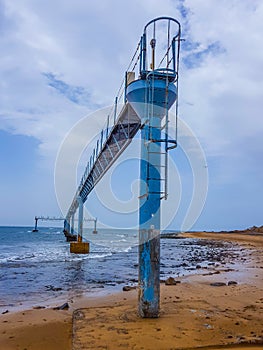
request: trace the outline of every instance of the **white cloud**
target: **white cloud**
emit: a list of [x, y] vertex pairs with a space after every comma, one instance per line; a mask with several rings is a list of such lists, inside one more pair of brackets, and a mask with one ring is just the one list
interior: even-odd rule
[[[125, 70], [138, 41], [144, 25], [153, 15], [160, 13], [160, 9], [164, 7], [169, 12], [172, 7], [172, 2], [167, 0], [161, 4], [157, 1], [134, 2], [124, 1], [119, 1], [84, 2], [80, 0], [66, 3], [60, 0], [49, 2], [21, 1], [17, 2], [2, 1], [2, 35], [0, 41], [0, 47], [3, 54], [0, 65], [1, 83], [1, 128], [11, 130], [15, 133], [19, 133], [36, 137], [41, 141], [41, 149], [45, 155], [45, 150], [50, 150], [46, 156], [54, 155], [63, 136], [74, 124], [78, 120], [99, 106], [107, 105], [113, 102], [115, 94], [123, 77]], [[67, 84], [69, 88], [80, 87], [89, 97], [89, 104], [84, 107], [68, 98], [67, 94], [63, 95], [49, 84], [47, 77], [43, 73], [52, 75], [56, 79]]]
[[[200, 1], [186, 0], [185, 5], [190, 8], [186, 37], [189, 40], [199, 44], [199, 48], [192, 50], [197, 54], [198, 50], [205, 50], [213, 43], [219, 43], [221, 50], [217, 53], [210, 52], [203, 57], [198, 67], [191, 69], [184, 67], [181, 72], [181, 111], [182, 117], [187, 119], [193, 128], [204, 141], [208, 154], [214, 154], [236, 153], [241, 138], [245, 141], [246, 137], [258, 134], [263, 128], [263, 121], [261, 117], [261, 111], [263, 107], [263, 101], [261, 97], [263, 89], [262, 57], [263, 53], [263, 43], [260, 35], [263, 31], [263, 2], [255, 1], [250, 2], [242, 1]], [[186, 59], [186, 52], [183, 58]]]

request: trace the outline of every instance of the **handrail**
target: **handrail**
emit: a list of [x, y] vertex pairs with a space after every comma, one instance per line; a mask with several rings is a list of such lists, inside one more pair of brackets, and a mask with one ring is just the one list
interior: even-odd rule
[[166, 77], [170, 80], [171, 77], [173, 82], [177, 80], [178, 74], [173, 69], [165, 68], [159, 68], [148, 72], [147, 75], [147, 79], [151, 77], [152, 76], [161, 75]]
[[160, 16], [162, 17], [158, 17], [153, 19], [146, 24], [144, 28], [144, 32], [145, 32], [147, 27], [151, 24], [157, 21], [162, 20], [170, 20], [178, 24], [179, 29], [179, 33], [181, 30], [181, 26], [180, 22], [173, 18], [168, 16]]

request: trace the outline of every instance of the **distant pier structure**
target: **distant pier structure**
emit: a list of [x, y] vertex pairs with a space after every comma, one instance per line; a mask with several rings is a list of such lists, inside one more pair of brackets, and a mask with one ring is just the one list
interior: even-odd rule
[[[74, 225], [76, 214], [78, 216], [77, 241], [70, 244], [70, 251], [74, 253], [89, 253], [89, 245], [82, 241], [83, 229], [83, 207], [90, 193], [107, 171], [131, 142], [136, 133], [141, 130], [140, 180], [139, 215], [139, 275], [138, 279], [139, 293], [139, 314], [143, 317], [149, 317], [153, 318], [159, 316], [160, 289], [160, 226], [161, 200], [168, 198], [168, 152], [177, 146], [178, 85], [179, 59], [181, 36], [181, 25], [176, 19], [169, 17], [159, 17], [150, 21], [145, 27], [134, 54], [129, 64], [122, 83], [117, 95], [114, 100], [114, 105], [110, 113], [106, 118], [106, 126], [102, 131], [88, 162], [64, 221], [64, 232], [68, 235], [75, 231]], [[169, 128], [172, 121], [172, 117], [175, 130], [172, 137]], [[175, 103], [175, 111], [171, 118], [169, 111]], [[119, 104], [124, 101], [124, 106], [119, 110]]]
[[[61, 221], [65, 222], [65, 218], [63, 217], [39, 216], [35, 216], [35, 225], [33, 230], [31, 231], [34, 232], [38, 232], [38, 221]], [[66, 238], [67, 242], [77, 241], [77, 235], [74, 230], [74, 222], [71, 231], [69, 232], [64, 229], [63, 232]], [[88, 222], [93, 222], [94, 224], [93, 234], [97, 234], [97, 218], [88, 218], [90, 219], [85, 218], [82, 220]]]

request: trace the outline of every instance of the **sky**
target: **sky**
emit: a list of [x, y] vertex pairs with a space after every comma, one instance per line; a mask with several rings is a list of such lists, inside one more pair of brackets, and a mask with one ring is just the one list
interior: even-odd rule
[[[67, 136], [83, 118], [111, 105], [146, 23], [154, 17], [170, 16], [179, 20], [182, 26], [182, 36], [179, 89], [179, 115], [182, 122], [195, 136], [205, 157], [203, 166], [209, 173], [207, 197], [202, 210], [190, 228], [194, 230], [230, 230], [262, 225], [263, 171], [262, 160], [263, 98], [263, 2], [259, 0], [162, 0], [64, 1], [60, 0], [44, 1], [24, 0], [14, 1], [0, 0], [0, 158], [1, 162], [0, 183], [0, 225], [32, 225], [35, 215], [62, 216], [54, 178], [57, 157]], [[175, 212], [168, 228], [181, 229], [191, 202], [194, 187], [193, 166], [182, 150], [183, 136], [181, 132], [182, 138], [172, 158], [180, 178], [177, 182], [171, 177], [168, 184], [172, 194], [164, 212], [170, 207]], [[101, 188], [102, 193], [109, 180], [112, 191], [120, 201], [129, 201], [136, 191], [133, 187], [138, 177], [138, 151], [126, 166], [125, 157], [112, 178], [106, 177]], [[112, 226], [117, 220], [120, 226], [128, 222], [131, 226], [136, 224], [137, 216], [135, 211], [129, 220], [123, 213], [110, 213], [93, 194], [86, 204], [89, 208], [92, 216], [109, 218], [101, 224]], [[101, 125], [90, 118], [89, 132], [96, 133]], [[76, 184], [81, 174], [81, 165], [89, 155], [82, 155], [78, 169], [74, 169], [76, 176]], [[69, 188], [67, 195], [70, 199], [74, 196], [74, 189]], [[127, 167], [133, 175], [126, 177]]]

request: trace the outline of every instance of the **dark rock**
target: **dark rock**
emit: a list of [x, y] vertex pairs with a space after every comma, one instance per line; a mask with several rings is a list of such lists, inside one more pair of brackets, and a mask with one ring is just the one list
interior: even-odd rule
[[6, 314], [10, 311], [9, 310], [5, 310], [7, 311], [2, 312], [2, 314]]
[[229, 281], [227, 285], [229, 286], [234, 285], [235, 285], [239, 284], [235, 281]]
[[178, 282], [172, 277], [170, 277], [165, 280], [165, 285], [176, 285]]
[[53, 310], [68, 310], [69, 306], [69, 304], [68, 303], [64, 303], [63, 305], [53, 308]]
[[33, 309], [37, 309], [35, 310], [40, 309], [44, 309], [46, 307], [44, 306], [34, 306]]
[[59, 287], [55, 287], [52, 285], [48, 285], [44, 287], [49, 291], [60, 291], [63, 289]]
[[200, 265], [196, 265], [196, 269], [201, 269], [203, 267]]
[[137, 288], [135, 287], [137, 286], [124, 286], [123, 289], [123, 291], [129, 291]]
[[221, 286], [226, 286], [226, 283], [222, 282], [212, 282], [214, 283], [210, 283], [210, 286], [220, 287]]
[[180, 237], [178, 236], [178, 232], [170, 232], [168, 233], [162, 233], [160, 236], [161, 240], [163, 238], [172, 239], [176, 239], [181, 238], [181, 239], [185, 237]]
[[134, 283], [138, 283], [138, 279], [129, 279], [130, 282]]

